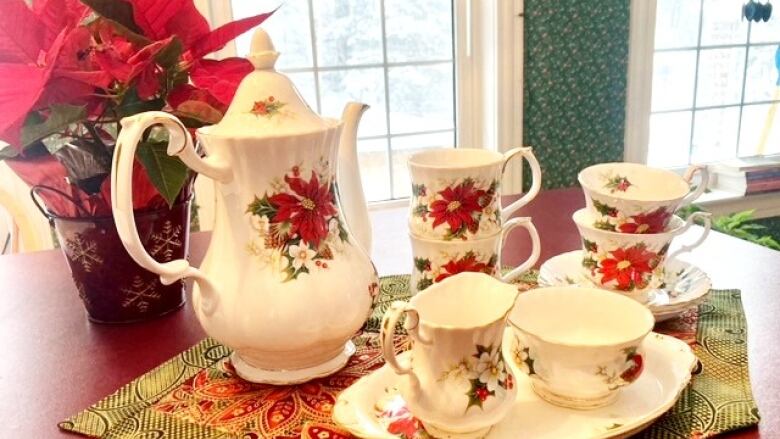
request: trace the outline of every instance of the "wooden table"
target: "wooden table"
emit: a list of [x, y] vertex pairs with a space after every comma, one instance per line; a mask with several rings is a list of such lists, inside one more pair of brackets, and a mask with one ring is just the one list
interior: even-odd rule
[[[0, 338], [6, 356], [0, 363], [0, 438], [49, 438], [67, 435], [57, 430], [56, 423], [97, 401], [131, 380], [199, 341], [204, 335], [189, 305], [173, 314], [148, 323], [128, 326], [106, 326], [88, 323], [71, 280], [63, 255], [57, 250], [0, 257]], [[753, 390], [763, 419], [759, 427], [729, 437], [779, 437], [780, 428], [780, 253], [718, 233], [713, 233], [703, 246], [691, 256], [712, 278], [715, 288], [740, 288], [749, 325], [748, 343]], [[532, 216], [542, 239], [542, 261], [559, 253], [579, 247], [579, 237], [569, 215], [585, 203], [578, 189], [546, 190], [520, 214]], [[410, 272], [411, 258], [405, 224], [405, 208], [373, 211], [374, 259], [381, 275]], [[522, 231], [512, 235], [504, 253], [507, 264], [514, 264], [527, 257], [529, 241]], [[209, 233], [197, 233], [191, 239], [191, 260], [200, 262], [208, 243]]]

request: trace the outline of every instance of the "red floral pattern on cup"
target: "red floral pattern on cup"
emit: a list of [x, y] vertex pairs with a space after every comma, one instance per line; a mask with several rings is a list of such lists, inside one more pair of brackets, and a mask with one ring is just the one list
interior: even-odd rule
[[653, 211], [629, 217], [629, 220], [621, 224], [616, 228], [622, 233], [642, 234], [644, 233], [653, 234], [663, 232], [672, 215], [673, 214], [662, 206]]
[[608, 178], [604, 187], [610, 190], [610, 193], [619, 192], [626, 192], [633, 184], [624, 176], [617, 175]]
[[432, 220], [431, 227], [435, 229], [442, 227], [446, 228], [445, 239], [461, 238], [466, 239], [466, 232], [474, 234], [478, 232], [483, 215], [487, 213], [489, 206], [494, 202], [498, 185], [498, 181], [493, 181], [481, 187], [473, 178], [466, 178], [458, 183], [453, 183], [436, 192], [428, 200], [429, 189], [423, 184], [413, 184], [412, 192], [416, 203], [412, 214], [422, 217], [423, 221]]
[[630, 383], [635, 381], [641, 374], [644, 367], [644, 363], [642, 355], [636, 352], [636, 350], [632, 350], [627, 353], [627, 363], [629, 367], [621, 374], [621, 378], [625, 381]]
[[433, 220], [432, 226], [435, 228], [442, 224], [447, 223], [453, 235], [461, 235], [464, 228], [473, 233], [477, 231], [478, 219], [474, 215], [483, 209], [481, 202], [484, 202], [485, 191], [475, 187], [473, 180], [467, 180], [453, 187], [448, 187], [439, 192], [441, 199], [434, 201], [430, 204], [430, 210], [428, 214]]
[[421, 291], [434, 283], [437, 283], [451, 276], [464, 272], [481, 272], [491, 275], [495, 274], [498, 256], [495, 254], [483, 255], [474, 251], [467, 251], [463, 256], [459, 257], [455, 256], [450, 259], [445, 258], [443, 264], [440, 260], [432, 261], [427, 258], [422, 258], [418, 257], [414, 259], [414, 264], [415, 270], [419, 272], [420, 276], [417, 282], [417, 290]]
[[598, 201], [599, 200], [592, 200], [594, 209], [602, 215], [602, 219], [598, 220], [594, 223], [594, 227], [599, 229], [623, 233], [636, 234], [652, 234], [665, 232], [664, 231], [672, 216], [672, 212], [665, 207], [659, 207], [654, 210], [630, 216], [624, 216], [614, 207]]
[[647, 250], [643, 244], [638, 244], [628, 248], [620, 248], [610, 251], [606, 257], [598, 262], [595, 270], [602, 275], [600, 282], [602, 286], [614, 281], [618, 290], [624, 291], [628, 291], [645, 288], [648, 284], [652, 273], [658, 262], [658, 254]]

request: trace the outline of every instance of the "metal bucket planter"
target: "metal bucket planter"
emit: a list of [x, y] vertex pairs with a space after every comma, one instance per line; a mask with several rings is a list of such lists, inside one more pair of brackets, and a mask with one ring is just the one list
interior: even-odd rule
[[[69, 265], [75, 286], [91, 321], [102, 323], [129, 323], [147, 320], [169, 313], [181, 307], [185, 301], [185, 285], [181, 280], [169, 285], [162, 285], [158, 276], [135, 263], [126, 251], [119, 238], [112, 216], [66, 218], [55, 215], [38, 205], [54, 227], [61, 248]], [[171, 209], [164, 208], [136, 213], [135, 219], [141, 239], [146, 249], [161, 263], [187, 256], [189, 240], [190, 200], [175, 204]], [[31, 192], [52, 189], [36, 185]], [[59, 194], [70, 199], [65, 193]]]

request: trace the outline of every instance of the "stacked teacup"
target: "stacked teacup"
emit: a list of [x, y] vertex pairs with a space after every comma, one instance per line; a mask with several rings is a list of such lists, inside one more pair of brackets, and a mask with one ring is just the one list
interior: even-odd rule
[[[576, 211], [572, 217], [582, 238], [582, 270], [589, 280], [600, 288], [618, 292], [645, 304], [651, 301], [651, 291], [663, 285], [665, 260], [698, 247], [708, 235], [711, 225], [710, 213], [695, 212], [685, 221], [674, 214], [678, 209], [691, 203], [703, 193], [709, 180], [706, 167], [691, 166], [682, 177], [673, 172], [632, 163], [605, 163], [588, 167], [579, 173], [578, 178], [585, 194], [586, 208]], [[673, 238], [685, 232], [697, 219], [704, 223], [703, 231], [695, 241], [670, 254], [667, 253]], [[692, 188], [692, 179], [698, 172], [701, 176], [699, 185]]]
[[[540, 251], [539, 237], [530, 217], [509, 218], [512, 214], [532, 200], [538, 194], [541, 184], [541, 171], [531, 148], [522, 147], [513, 149], [503, 154], [483, 149], [435, 149], [413, 154], [408, 161], [412, 184], [412, 194], [409, 217], [410, 236], [413, 252], [413, 263], [410, 288], [413, 295], [436, 283], [461, 272], [482, 272], [509, 282], [533, 266], [538, 259]], [[502, 207], [500, 185], [507, 163], [514, 157], [523, 157], [529, 162], [532, 178], [531, 188], [523, 197]], [[506, 235], [517, 226], [526, 229], [530, 235], [532, 243], [531, 256], [505, 275], [501, 275], [501, 255]]]

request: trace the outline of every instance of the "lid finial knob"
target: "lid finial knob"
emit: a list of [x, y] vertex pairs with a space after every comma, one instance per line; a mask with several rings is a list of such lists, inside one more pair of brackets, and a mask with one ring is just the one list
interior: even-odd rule
[[259, 26], [254, 32], [250, 47], [250, 52], [247, 57], [256, 69], [267, 70], [274, 70], [274, 66], [279, 54], [275, 49], [274, 45], [270, 37], [266, 31]]

